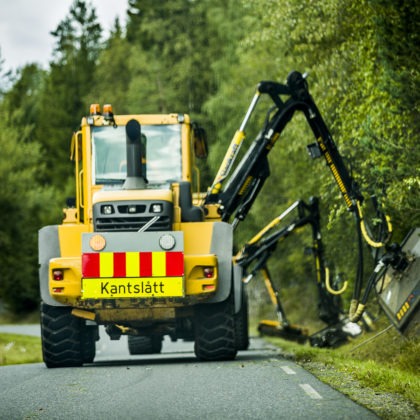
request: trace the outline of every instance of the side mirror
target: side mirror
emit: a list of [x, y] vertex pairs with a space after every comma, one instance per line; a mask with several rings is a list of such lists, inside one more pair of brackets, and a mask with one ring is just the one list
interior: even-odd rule
[[194, 153], [197, 158], [203, 159], [207, 158], [208, 154], [208, 150], [207, 137], [206, 131], [196, 123], [192, 123], [193, 137], [193, 143]]

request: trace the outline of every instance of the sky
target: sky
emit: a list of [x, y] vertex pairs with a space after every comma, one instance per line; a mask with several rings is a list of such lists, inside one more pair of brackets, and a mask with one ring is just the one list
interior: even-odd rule
[[[73, 0], [0, 0], [0, 56], [3, 61], [2, 68], [3, 72], [11, 69], [15, 70], [29, 63], [37, 62], [46, 69], [52, 57], [54, 39], [50, 34], [69, 13]], [[126, 21], [127, 0], [86, 0], [95, 7], [98, 19], [104, 31], [104, 35], [108, 34], [113, 25], [115, 18], [119, 17], [122, 24]]]

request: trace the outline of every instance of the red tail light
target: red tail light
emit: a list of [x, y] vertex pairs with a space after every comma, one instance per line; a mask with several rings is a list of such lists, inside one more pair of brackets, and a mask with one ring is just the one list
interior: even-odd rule
[[53, 270], [53, 279], [56, 281], [60, 281], [64, 279], [64, 274], [63, 270], [62, 270], [57, 269]]
[[204, 277], [207, 278], [212, 278], [214, 275], [214, 267], [204, 267], [203, 269]]

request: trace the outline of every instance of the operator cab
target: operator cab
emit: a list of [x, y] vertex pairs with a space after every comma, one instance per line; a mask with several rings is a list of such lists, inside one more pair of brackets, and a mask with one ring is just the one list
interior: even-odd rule
[[[148, 182], [148, 188], [155, 188], [170, 181], [180, 181], [182, 177], [181, 132], [181, 124], [169, 124], [165, 125], [141, 125], [142, 144], [144, 149], [142, 162], [144, 175]], [[92, 180], [95, 185], [122, 185], [127, 177], [126, 136], [125, 126], [92, 126]]]

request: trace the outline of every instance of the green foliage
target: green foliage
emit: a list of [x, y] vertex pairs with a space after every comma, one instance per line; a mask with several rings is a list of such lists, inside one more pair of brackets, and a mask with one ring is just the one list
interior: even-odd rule
[[37, 120], [39, 109], [38, 107], [39, 95], [42, 89], [46, 76], [45, 72], [39, 68], [36, 64], [30, 64], [17, 71], [12, 87], [5, 93], [3, 100], [3, 106], [5, 110], [7, 123], [11, 126], [29, 126], [31, 131], [29, 135], [26, 136], [25, 141], [31, 141], [33, 134], [33, 127]]
[[[112, 103], [116, 113], [147, 113], [174, 112], [189, 113], [207, 128], [210, 146], [209, 170], [202, 165], [210, 183], [233, 136], [241, 123], [258, 82], [262, 80], [284, 81], [290, 70], [308, 71], [310, 90], [328, 125], [340, 150], [366, 196], [376, 192], [394, 221], [395, 239], [400, 241], [409, 228], [420, 223], [419, 204], [419, 73], [418, 66], [420, 5], [414, 0], [311, 1], [283, 0], [179, 0], [157, 3], [151, 0], [129, 0], [129, 19], [123, 28], [118, 21], [105, 41], [95, 11], [87, 1], [74, 0], [68, 14], [52, 32], [55, 42], [49, 70], [43, 71], [35, 65], [26, 66], [15, 74], [9, 89], [4, 74], [1, 91], [2, 126], [1, 141], [5, 151], [0, 162], [0, 173], [8, 186], [0, 196], [2, 210], [12, 213], [13, 222], [2, 228], [2, 270], [5, 274], [0, 293], [29, 293], [34, 300], [35, 288], [15, 288], [17, 266], [34, 278], [36, 269], [36, 231], [42, 221], [57, 222], [65, 196], [73, 194], [72, 166], [68, 158], [71, 135], [91, 103]], [[296, 116], [278, 141], [269, 157], [271, 174], [247, 219], [237, 230], [237, 245], [243, 243], [296, 200], [316, 195], [321, 198], [323, 235], [330, 267], [352, 278], [355, 261], [355, 238], [352, 219], [347, 216], [341, 195], [324, 163], [310, 160], [304, 148], [314, 139], [303, 118]], [[303, 255], [303, 248], [310, 244], [310, 234], [303, 230], [293, 241], [289, 239], [280, 245], [269, 266], [273, 275], [291, 302], [298, 300], [292, 290], [312, 292], [307, 285], [314, 277], [312, 261]], [[259, 131], [271, 102], [263, 97], [246, 130], [247, 138], [243, 150]], [[26, 256], [17, 258], [13, 250], [17, 237]], [[45, 185], [56, 187], [54, 195]]]
[[[132, 76], [129, 68], [130, 58], [130, 46], [123, 35], [119, 21], [116, 21], [113, 29], [104, 49], [100, 53], [98, 59], [98, 64], [96, 70], [96, 77], [91, 81], [92, 85], [90, 89], [86, 94], [85, 104], [94, 103], [104, 104], [111, 103], [115, 112], [119, 114], [130, 114], [127, 98], [129, 91], [130, 83]], [[139, 112], [139, 110], [133, 110], [133, 112]]]
[[201, 114], [201, 108], [203, 103], [215, 89], [214, 80], [211, 69], [211, 64], [219, 49], [218, 43], [213, 39], [207, 28], [207, 8], [211, 3], [207, 1], [195, 2], [184, 0], [157, 3], [150, 0], [131, 0], [130, 5], [130, 12], [127, 27], [127, 39], [132, 47], [130, 57], [131, 82], [127, 97], [130, 108], [147, 112], [187, 112], [194, 117]]
[[47, 221], [48, 209], [45, 213], [45, 204], [54, 202], [52, 190], [42, 187], [39, 183], [38, 171], [43, 172], [42, 155], [38, 144], [26, 141], [26, 125], [18, 128], [5, 126], [4, 111], [0, 110], [0, 148], [2, 152], [2, 158], [0, 162], [0, 178], [2, 182], [2, 191], [0, 195], [0, 212], [3, 216], [4, 220], [0, 227], [0, 247], [2, 251], [0, 255], [0, 295], [6, 304], [15, 312], [32, 310], [37, 306], [38, 296], [37, 230]]
[[83, 94], [90, 87], [90, 80], [93, 75], [97, 56], [101, 47], [99, 43], [100, 30], [94, 10], [89, 11], [83, 1], [74, 1], [70, 11], [70, 16], [61, 22], [52, 34], [58, 39], [50, 71], [45, 73], [35, 65], [27, 65], [17, 73], [13, 86], [4, 94], [0, 107], [1, 116], [0, 127], [0, 145], [2, 152], [0, 163], [0, 174], [3, 186], [0, 196], [0, 211], [7, 222], [0, 227], [0, 275], [2, 280], [0, 286], [0, 296], [10, 310], [19, 313], [32, 310], [37, 307], [39, 299], [37, 248], [37, 232], [42, 225], [60, 222], [60, 209], [63, 205], [65, 194], [69, 192], [68, 181], [72, 168], [69, 159], [69, 145], [72, 132], [79, 122], [85, 107], [82, 102]]
[[[242, 10], [251, 10], [256, 18], [236, 48], [237, 65], [231, 69], [230, 77], [212, 98], [216, 110], [224, 102], [223, 115], [231, 115], [237, 97], [231, 90], [248, 79], [248, 74], [257, 69], [259, 73], [255, 81], [274, 77], [281, 82], [291, 69], [308, 71], [310, 90], [332, 132], [341, 152], [366, 196], [376, 193], [394, 221], [395, 239], [400, 240], [409, 229], [420, 222], [418, 208], [419, 197], [418, 142], [418, 72], [414, 57], [418, 57], [418, 33], [413, 22], [418, 22], [418, 6], [409, 1], [393, 6], [392, 2], [348, 1], [303, 2], [262, 0], [244, 0]], [[323, 209], [324, 236], [329, 260], [338, 271], [344, 271], [352, 278], [355, 261], [353, 222], [346, 217], [345, 207], [338, 190], [330, 174], [320, 162], [304, 160], [304, 146], [312, 141], [311, 136], [298, 120], [293, 120], [269, 157], [272, 174], [253, 210], [261, 222], [269, 220], [277, 210], [276, 203], [282, 204], [284, 209], [293, 199], [320, 196]], [[296, 248], [285, 246], [295, 262], [293, 267], [286, 258], [276, 259], [273, 272], [299, 274], [295, 268], [300, 258]], [[347, 247], [336, 248], [344, 239]], [[412, 94], [407, 96], [407, 86], [411, 86]], [[233, 101], [222, 101], [227, 97], [235, 97]], [[365, 270], [372, 270], [368, 263]]]
[[[45, 176], [44, 181], [60, 187], [64, 184], [72, 173], [72, 166], [69, 159], [70, 140], [73, 132], [78, 126], [81, 116], [86, 114], [88, 107], [83, 101], [89, 91], [94, 78], [98, 56], [102, 46], [100, 42], [101, 28], [97, 21], [96, 11], [86, 6], [86, 2], [75, 0], [72, 5], [68, 16], [51, 33], [55, 38], [54, 58], [50, 65], [50, 71], [43, 90], [39, 98], [39, 112], [35, 132], [35, 138], [43, 147], [46, 165], [49, 171]], [[55, 171], [52, 177], [50, 170]]]

